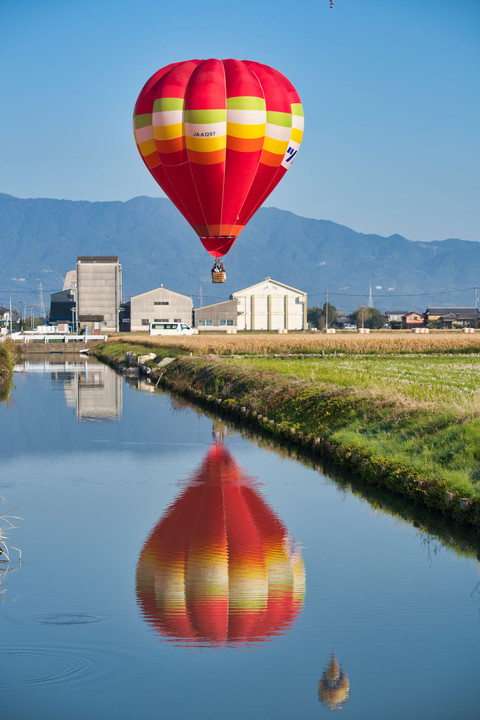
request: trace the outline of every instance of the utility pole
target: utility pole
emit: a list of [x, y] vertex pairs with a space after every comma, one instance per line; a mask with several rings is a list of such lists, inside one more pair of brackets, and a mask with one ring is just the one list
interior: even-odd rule
[[372, 287], [370, 283], [369, 290], [369, 295], [368, 306], [369, 308], [373, 308], [373, 302]]
[[326, 317], [325, 322], [325, 327], [327, 331], [328, 329], [328, 289], [326, 292], [326, 298], [325, 313]]
[[477, 308], [478, 308], [478, 289], [479, 288], [475, 287], [475, 294], [474, 307]]
[[199, 307], [202, 307], [203, 305], [203, 299], [202, 286], [200, 286], [199, 291]]
[[10, 334], [12, 334], [12, 311], [11, 296], [10, 298], [9, 311], [10, 329]]

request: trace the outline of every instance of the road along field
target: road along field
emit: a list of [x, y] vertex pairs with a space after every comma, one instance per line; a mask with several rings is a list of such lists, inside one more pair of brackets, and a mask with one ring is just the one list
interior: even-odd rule
[[[152, 349], [157, 357], [147, 363], [148, 371], [164, 385], [184, 394], [213, 403], [224, 412], [238, 415], [261, 426], [266, 432], [330, 456], [338, 464], [349, 468], [370, 482], [382, 485], [472, 524], [480, 524], [480, 417], [480, 356], [472, 351], [471, 336], [457, 335], [416, 337], [415, 336], [351, 338], [314, 338], [316, 345], [306, 336], [307, 352], [300, 353], [302, 336], [295, 340], [295, 352], [286, 352], [281, 339], [274, 336], [222, 337], [152, 338], [156, 342], [134, 347], [134, 356]], [[112, 343], [104, 348], [106, 360], [115, 363], [123, 359], [128, 346], [123, 343]], [[158, 368], [156, 360], [167, 355], [180, 357], [166, 367]], [[347, 352], [341, 352], [339, 341], [349, 343]], [[318, 342], [330, 341], [328, 353]]]

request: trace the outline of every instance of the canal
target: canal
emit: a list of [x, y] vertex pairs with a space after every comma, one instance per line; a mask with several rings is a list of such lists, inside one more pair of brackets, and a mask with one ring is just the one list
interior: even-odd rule
[[2, 720], [130, 720], [137, 717], [209, 720], [242, 718], [288, 720], [327, 717], [340, 708], [351, 719], [477, 719], [480, 715], [477, 675], [480, 659], [480, 574], [475, 543], [450, 540], [446, 529], [438, 535], [361, 495], [344, 479], [340, 482], [309, 465], [144, 384], [130, 385], [108, 368], [91, 360], [64, 363], [31, 361], [17, 366], [11, 396], [0, 405], [0, 505], [2, 536], [9, 553], [0, 555], [0, 679]]

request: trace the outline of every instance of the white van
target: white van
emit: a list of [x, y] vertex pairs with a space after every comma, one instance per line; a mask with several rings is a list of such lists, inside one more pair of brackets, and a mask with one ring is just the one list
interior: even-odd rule
[[195, 331], [190, 325], [180, 322], [153, 322], [149, 324], [149, 335], [193, 335]]

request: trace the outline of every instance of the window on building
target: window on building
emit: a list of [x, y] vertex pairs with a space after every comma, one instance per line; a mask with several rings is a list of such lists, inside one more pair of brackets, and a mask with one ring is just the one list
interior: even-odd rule
[[142, 326], [144, 325], [148, 326], [150, 321], [148, 320], [150, 319], [142, 319], [141, 322]]
[[169, 318], [156, 318], [155, 317], [154, 322], [169, 322]]
[[180, 318], [174, 318], [174, 322], [182, 322], [182, 319]]
[[154, 305], [169, 305], [169, 301], [154, 301]]
[[219, 325], [222, 326], [233, 326], [234, 324], [234, 323], [233, 319], [225, 319], [225, 318], [219, 320]]
[[211, 319], [200, 319], [199, 322], [199, 326], [213, 326], [213, 320]]

